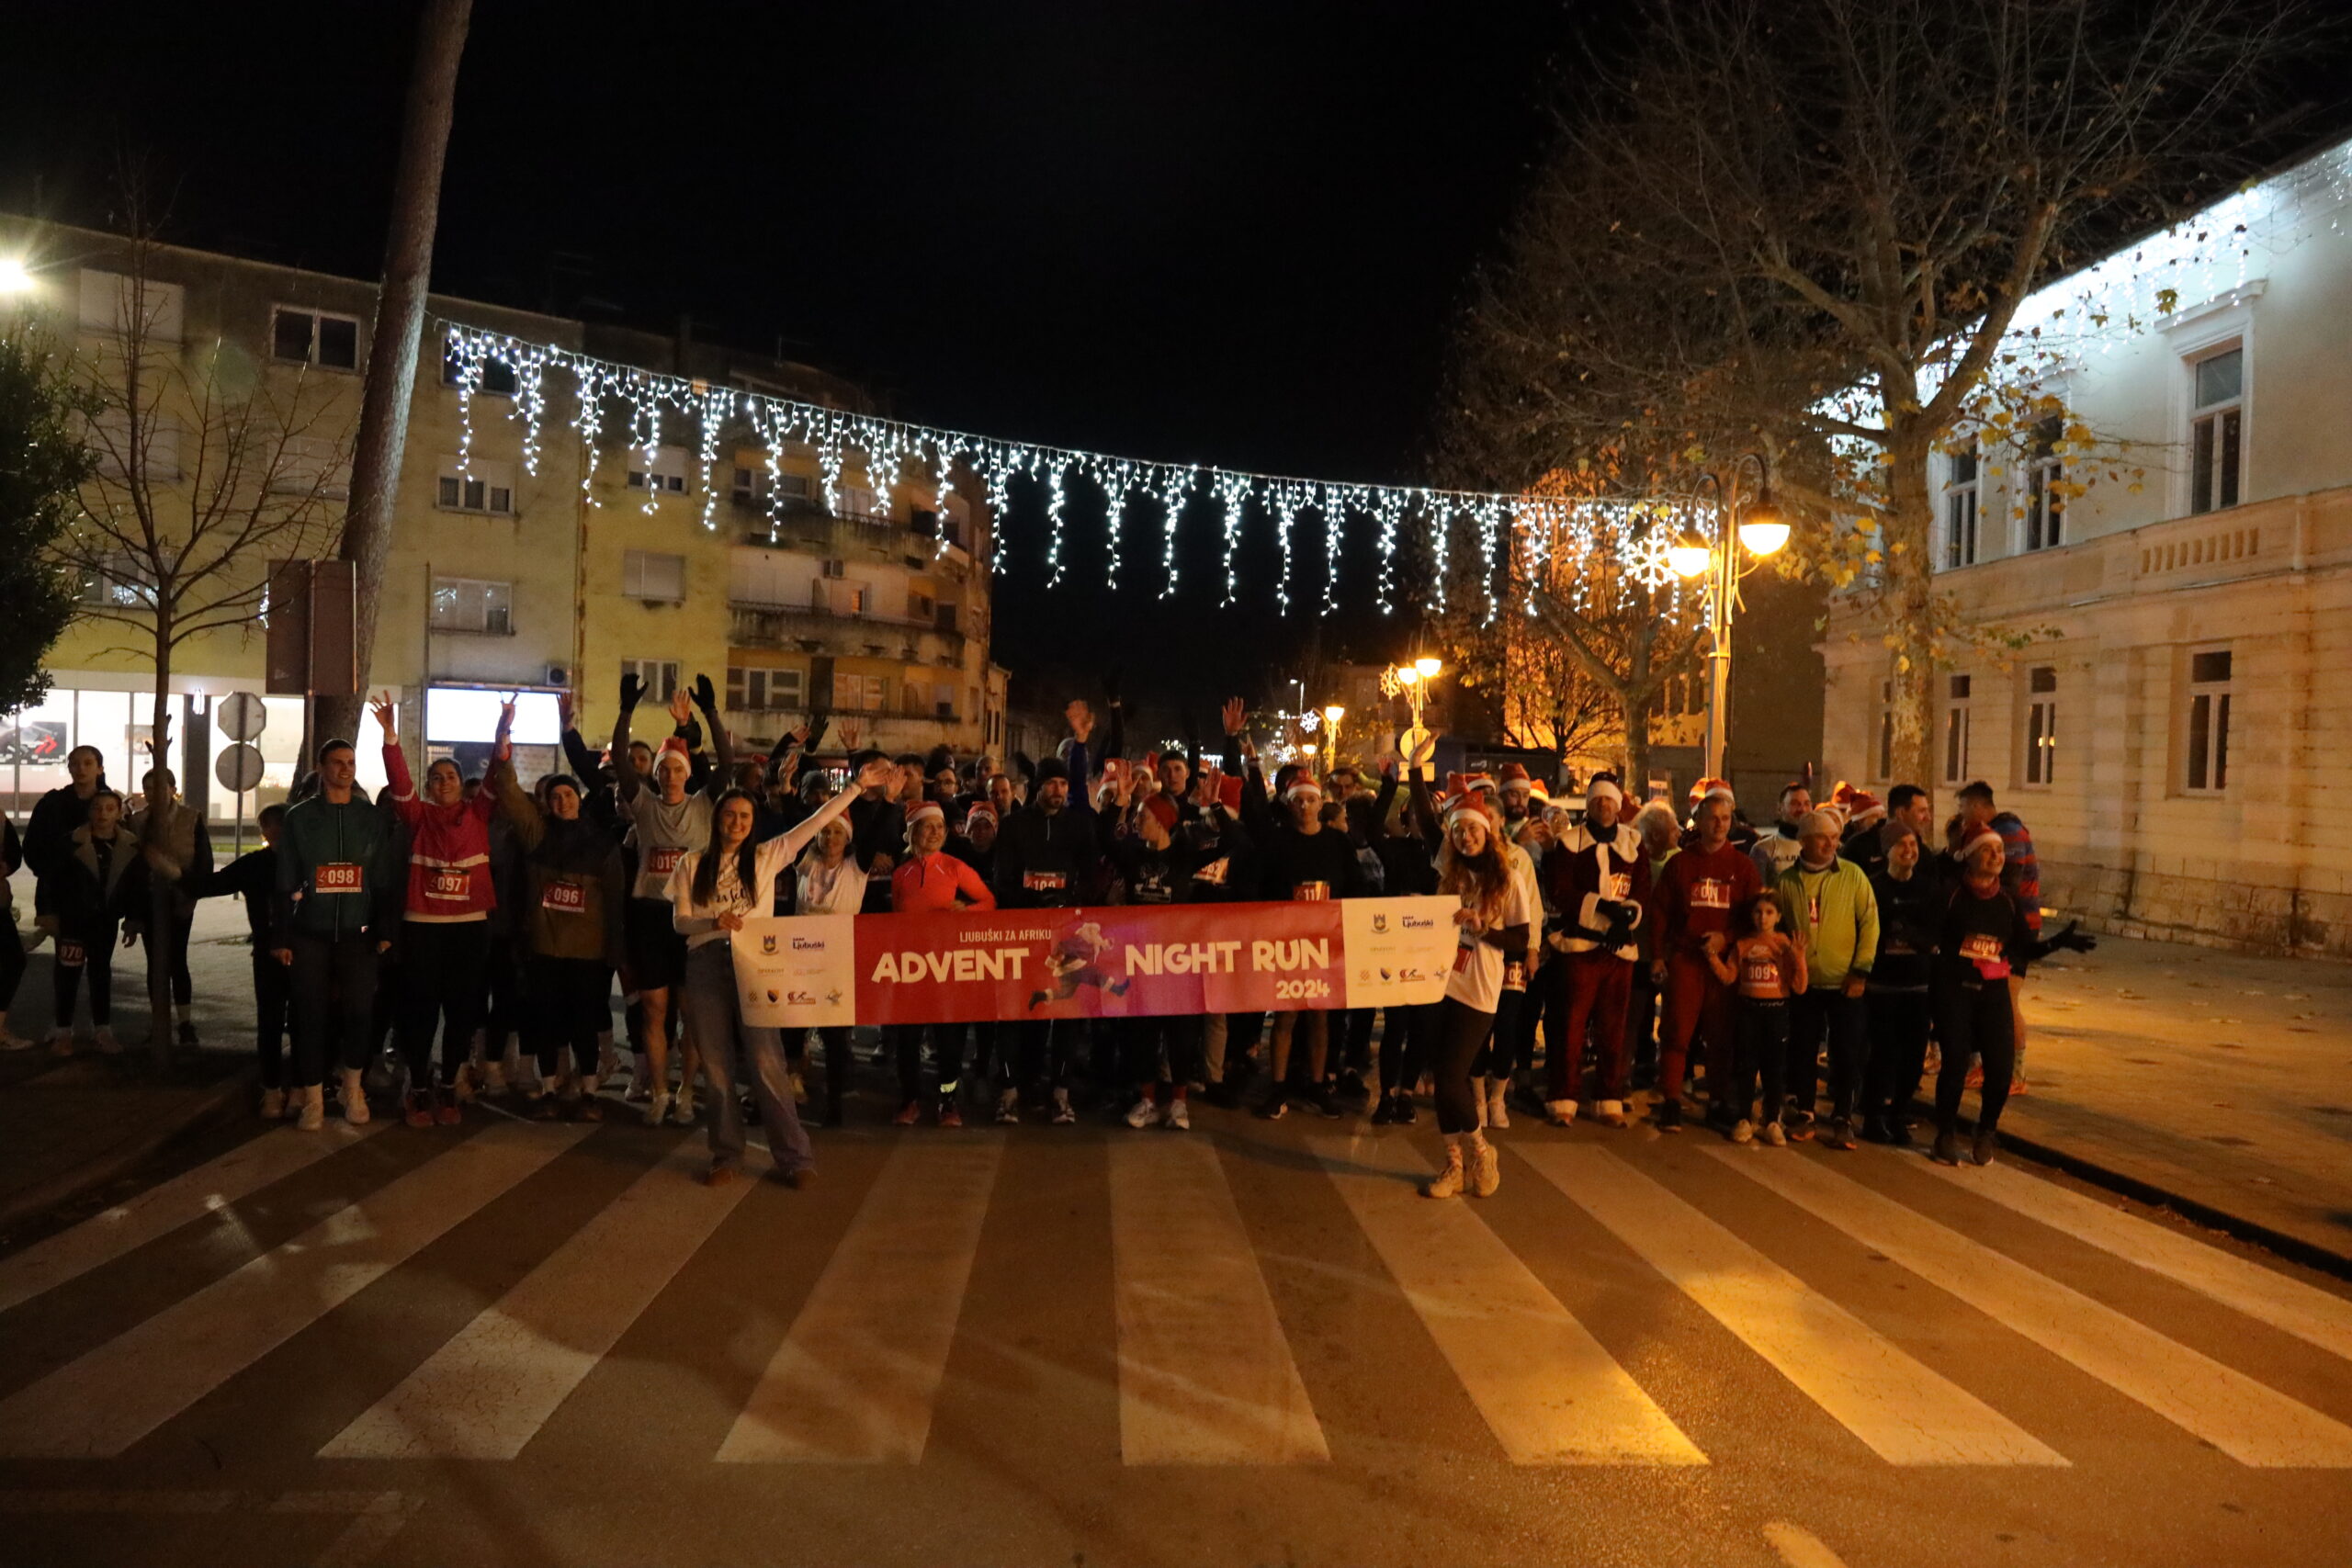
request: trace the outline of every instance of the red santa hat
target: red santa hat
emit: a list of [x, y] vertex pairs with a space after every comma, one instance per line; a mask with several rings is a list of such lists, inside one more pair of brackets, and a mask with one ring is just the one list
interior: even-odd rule
[[1163, 829], [1172, 832], [1179, 819], [1179, 809], [1175, 802], [1164, 794], [1156, 794], [1142, 801], [1141, 811], [1158, 820]]

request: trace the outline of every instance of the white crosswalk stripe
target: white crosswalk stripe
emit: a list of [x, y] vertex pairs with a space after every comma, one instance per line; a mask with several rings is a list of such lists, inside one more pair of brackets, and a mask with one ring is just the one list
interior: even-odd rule
[[2007, 1464], [2064, 1465], [2068, 1461], [1947, 1379], [1938, 1374], [1709, 1217], [1605, 1150], [1548, 1143], [1521, 1145], [1514, 1151], [1883, 1459], [1903, 1465]]
[[694, 1179], [709, 1160], [702, 1138], [689, 1135], [511, 1290], [319, 1451], [322, 1458], [514, 1458], [753, 1187], [748, 1180], [713, 1189]]
[[1754, 1151], [1717, 1148], [1706, 1151], [1730, 1168], [1989, 1316], [2248, 1466], [2352, 1468], [2352, 1428], [2172, 1339], [1807, 1157], [1758, 1156]]
[[1119, 1141], [1108, 1153], [1121, 1403], [1121, 1454], [1127, 1464], [1283, 1464], [1329, 1459], [1329, 1452], [1215, 1148], [1208, 1140], [1156, 1136]]
[[0, 1455], [10, 1457], [96, 1457], [116, 1455], [311, 1325], [572, 1146], [588, 1127], [548, 1128], [508, 1123], [489, 1128], [132, 1329], [0, 1402]]
[[1004, 1145], [999, 1138], [899, 1144], [717, 1454], [721, 1461], [920, 1462], [927, 1442], [933, 1410]]
[[[2331, 1416], [2352, 1351], [2352, 1303], [2037, 1178], [2000, 1167], [1939, 1177], [2097, 1249], [2108, 1267], [2164, 1278], [2323, 1351], [2308, 1404], [1906, 1205], [1891, 1156], [1833, 1162], [1809, 1153], [1677, 1147], [1668, 1167], [1649, 1167], [1639, 1145], [1542, 1135], [1512, 1141], [1505, 1167], [1542, 1178], [1517, 1202], [1572, 1203], [1641, 1260], [1609, 1276], [1636, 1301], [1690, 1301], [1818, 1412], [1890, 1465], [2053, 1468], [2089, 1461], [2054, 1450], [1974, 1388], [1983, 1369], [1928, 1351], [1964, 1315], [1967, 1344], [1996, 1344], [1984, 1319], [2051, 1354], [2246, 1466], [2352, 1469], [2352, 1427]], [[1438, 1354], [1417, 1363], [1463, 1393], [1513, 1464], [1691, 1467], [1741, 1457], [1703, 1452], [1654, 1397], [1692, 1374], [1726, 1378], [1721, 1336], [1694, 1349], [1652, 1337], [1623, 1364], [1540, 1280], [1498, 1218], [1515, 1200], [1429, 1201], [1415, 1188], [1430, 1170], [1410, 1136], [1308, 1137], [1315, 1207], [1350, 1233], [1281, 1242], [1286, 1260], [1314, 1269], [1313, 1320], [1286, 1325], [1257, 1240], [1298, 1222], [1286, 1199], [1245, 1217], [1227, 1174], [1252, 1145], [1151, 1133], [1069, 1150], [1091, 1181], [1105, 1173], [1110, 1254], [1099, 1322], [1125, 1464], [1219, 1467], [1327, 1464], [1350, 1432], [1308, 1395], [1366, 1364], [1331, 1333], [1349, 1293], [1398, 1323], [1409, 1308]], [[817, 1279], [741, 1407], [713, 1410], [704, 1456], [730, 1463], [924, 1463], [1008, 1140], [980, 1133], [898, 1142], [829, 1254], [807, 1259]], [[594, 1129], [500, 1123], [455, 1144], [289, 1239], [57, 1368], [20, 1359], [0, 1411], [0, 1459], [119, 1456], [391, 1274], [503, 1194], [576, 1149]], [[624, 1337], [665, 1298], [757, 1184], [700, 1185], [701, 1138], [680, 1138], [588, 1219], [550, 1236], [516, 1213], [536, 1265], [420, 1360], [355, 1419], [340, 1405], [320, 1459], [526, 1460]], [[25, 1303], [187, 1228], [236, 1224], [223, 1210], [373, 1135], [373, 1129], [317, 1136], [275, 1133], [0, 1264], [0, 1303]], [[1899, 1342], [1875, 1327], [1834, 1271], [1775, 1259], [1790, 1226], [1811, 1233], [1815, 1220], [1937, 1289], [1909, 1295]], [[1709, 1197], [1747, 1181], [1811, 1216], [1753, 1230], [1713, 1218]], [[658, 1135], [614, 1128], [613, 1147], [655, 1152]], [[1773, 1548], [1792, 1562], [1819, 1548], [1799, 1530]], [[746, 1299], [747, 1322], [775, 1336], [775, 1309]]]
[[1401, 1139], [1310, 1139], [1313, 1150], [1513, 1464], [1705, 1464], [1706, 1457], [1464, 1201], [1424, 1200], [1414, 1184], [1430, 1169]]
[[2075, 1191], [2002, 1165], [1964, 1170], [1929, 1163], [1925, 1167], [1956, 1185], [2174, 1281], [2335, 1355], [2352, 1360], [2352, 1302], [2136, 1216]]
[[288, 1126], [261, 1135], [0, 1262], [0, 1311], [5, 1311], [113, 1261], [192, 1221], [223, 1209], [281, 1179], [383, 1131], [388, 1120], [354, 1128], [339, 1121], [310, 1134]]

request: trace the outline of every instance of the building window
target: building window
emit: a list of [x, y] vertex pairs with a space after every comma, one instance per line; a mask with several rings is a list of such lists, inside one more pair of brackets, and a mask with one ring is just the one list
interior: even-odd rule
[[436, 503], [441, 509], [511, 516], [514, 513], [513, 464], [479, 458], [462, 471], [455, 455], [442, 458], [436, 477]]
[[809, 476], [794, 473], [772, 473], [763, 466], [738, 466], [733, 468], [732, 497], [738, 502], [748, 505], [764, 505], [774, 499], [789, 505], [805, 504], [810, 498], [813, 487]]
[[805, 706], [804, 672], [797, 669], [753, 667], [730, 667], [728, 671], [727, 705], [734, 711], [752, 712], [798, 709]]
[[625, 660], [620, 662], [623, 676], [634, 674], [641, 684], [639, 705], [666, 705], [675, 695], [679, 688], [679, 663], [673, 660]]
[[2187, 716], [2185, 788], [2190, 792], [2215, 793], [2225, 789], [2231, 733], [2233, 653], [2224, 649], [2195, 651], [2189, 655], [2188, 698]]
[[628, 472], [627, 488], [670, 493], [684, 494], [687, 490], [687, 480], [684, 470], [669, 471], [657, 468], [652, 469], [632, 468]]
[[850, 517], [876, 521], [887, 520], [887, 511], [877, 505], [876, 492], [869, 488], [842, 486], [839, 490], [842, 514]]
[[2027, 786], [2048, 786], [2054, 782], [2055, 748], [2057, 743], [2057, 673], [2054, 667], [2032, 667], [2029, 672], [2023, 765], [2021, 772]]
[[359, 321], [353, 317], [278, 306], [272, 316], [272, 355], [279, 361], [342, 369], [356, 369]]
[[83, 572], [77, 596], [81, 604], [91, 608], [153, 610], [156, 601], [152, 576], [130, 556], [110, 557], [102, 568]]
[[84, 267], [79, 275], [79, 327], [126, 340], [135, 335], [153, 341], [177, 343], [183, 337], [184, 288], [180, 285]]
[[2064, 497], [2060, 487], [2064, 481], [2064, 462], [2057, 448], [2063, 437], [2064, 424], [2061, 416], [2052, 416], [2037, 423], [2030, 434], [2027, 456], [2025, 548], [2030, 551], [2053, 547], [2063, 543]]
[[1950, 455], [1945, 496], [1945, 568], [1955, 569], [1974, 564], [1977, 558], [1979, 454], [1975, 444]]
[[876, 714], [887, 711], [888, 682], [886, 677], [837, 672], [833, 679], [833, 704], [836, 710], [855, 713]]
[[1944, 782], [1955, 785], [1969, 780], [1970, 710], [1972, 678], [1967, 675], [1951, 675], [1949, 680], [1942, 736]]
[[2237, 505], [2241, 496], [2243, 438], [2243, 347], [2234, 346], [2198, 361], [2193, 367], [2195, 405], [2190, 428], [2190, 483], [2189, 512], [2194, 514]]
[[626, 596], [650, 602], [681, 603], [684, 596], [684, 558], [681, 555], [631, 549], [625, 552], [622, 592]]
[[511, 603], [512, 586], [509, 582], [470, 579], [435, 577], [432, 594], [431, 626], [435, 631], [496, 636], [512, 635]]
[[[517, 394], [517, 377], [514, 367], [495, 359], [484, 358], [480, 363], [478, 383], [475, 389], [478, 394], [512, 398]], [[464, 360], [452, 346], [445, 351], [442, 378], [445, 386], [456, 388], [462, 384], [465, 367]]]
[[910, 590], [909, 599], [909, 618], [918, 621], [928, 622], [933, 620], [935, 613], [934, 602], [930, 594]]

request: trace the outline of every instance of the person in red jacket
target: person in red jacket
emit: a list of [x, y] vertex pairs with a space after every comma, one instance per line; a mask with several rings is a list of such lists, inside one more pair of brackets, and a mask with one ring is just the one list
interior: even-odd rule
[[1726, 1103], [1734, 1068], [1734, 1043], [1727, 990], [1707, 963], [1708, 937], [1727, 942], [1733, 909], [1762, 889], [1754, 860], [1730, 841], [1733, 802], [1728, 789], [1710, 791], [1694, 812], [1694, 842], [1667, 863], [1652, 893], [1650, 917], [1658, 934], [1652, 976], [1662, 989], [1665, 1009], [1660, 1044], [1658, 1128], [1665, 1132], [1679, 1131], [1685, 1113], [1683, 1092], [1687, 1057], [1694, 1033], [1704, 1033], [1708, 1085], [1720, 1111]]
[[[370, 707], [383, 732], [383, 756], [395, 812], [409, 832], [410, 852], [399, 943], [395, 1035], [411, 1080], [403, 1118], [412, 1128], [459, 1121], [455, 1084], [481, 1014], [490, 944], [490, 912], [497, 904], [490, 860], [489, 826], [497, 798], [486, 789], [466, 799], [462, 773], [447, 758], [429, 765], [421, 799], [397, 738], [394, 711], [389, 694], [379, 694]], [[443, 1040], [441, 1077], [435, 1078], [431, 1055], [437, 1024]], [[498, 740], [504, 743], [511, 707], [502, 716]]]
[[[933, 800], [911, 807], [907, 817], [907, 858], [890, 873], [893, 913], [948, 912], [963, 907], [987, 911], [998, 907], [991, 892], [967, 863], [945, 852], [946, 828], [943, 807]], [[962, 1125], [956, 1100], [962, 1066], [964, 1024], [944, 1023], [931, 1028], [938, 1075], [937, 1118], [941, 1126], [956, 1127]], [[921, 1118], [920, 1055], [923, 1025], [896, 1025], [892, 1027], [903, 1105], [894, 1121], [899, 1126], [915, 1125]]]

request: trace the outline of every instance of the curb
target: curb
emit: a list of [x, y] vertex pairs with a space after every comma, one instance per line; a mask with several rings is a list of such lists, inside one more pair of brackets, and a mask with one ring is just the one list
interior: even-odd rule
[[0, 1233], [46, 1213], [130, 1172], [174, 1141], [196, 1130], [225, 1119], [245, 1102], [258, 1076], [257, 1066], [248, 1064], [199, 1092], [177, 1115], [138, 1138], [62, 1172], [0, 1202]]
[[[2158, 1186], [2037, 1140], [2018, 1135], [2004, 1128], [1999, 1134], [2003, 1152], [2016, 1154], [2132, 1200], [2171, 1212], [2193, 1223], [2259, 1247], [2296, 1263], [2338, 1279], [2352, 1281], [2352, 1256], [2226, 1212], [2197, 1199]], [[1973, 1132], [1974, 1118], [1962, 1118], [1962, 1125]], [[1934, 1108], [1926, 1106], [1931, 1121]]]

